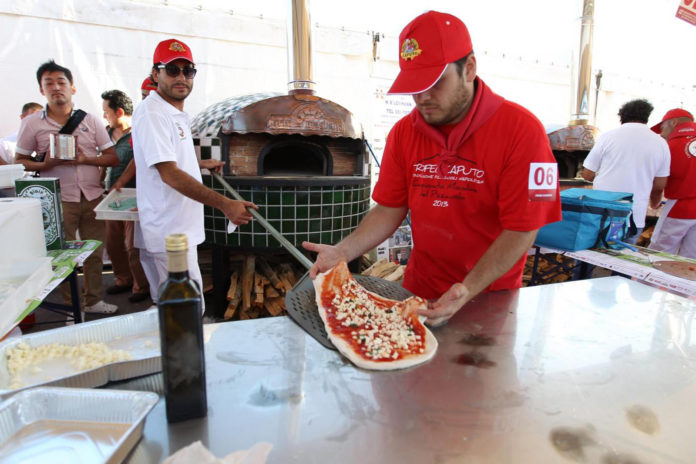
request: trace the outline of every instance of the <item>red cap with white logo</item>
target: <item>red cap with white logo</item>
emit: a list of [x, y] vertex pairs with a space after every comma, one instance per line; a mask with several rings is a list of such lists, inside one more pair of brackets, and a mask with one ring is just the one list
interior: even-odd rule
[[657, 124], [651, 127], [651, 130], [659, 135], [661, 132], [661, 127], [662, 123], [668, 120], [676, 118], [684, 117], [688, 117], [693, 121], [693, 117], [691, 113], [683, 109], [679, 108], [675, 108], [668, 111], [663, 117], [661, 121]]
[[156, 48], [154, 53], [153, 62], [154, 65], [161, 63], [165, 65], [177, 59], [183, 59], [188, 61], [194, 63], [191, 51], [189, 47], [181, 41], [177, 39], [169, 39], [159, 43]]
[[400, 56], [399, 60], [400, 72], [389, 90], [389, 94], [418, 94], [431, 88], [440, 78], [449, 64], [467, 56], [473, 49], [471, 40], [468, 30], [462, 21], [453, 15], [434, 11], [429, 11], [414, 19], [404, 28], [399, 37], [400, 48], [399, 52]]

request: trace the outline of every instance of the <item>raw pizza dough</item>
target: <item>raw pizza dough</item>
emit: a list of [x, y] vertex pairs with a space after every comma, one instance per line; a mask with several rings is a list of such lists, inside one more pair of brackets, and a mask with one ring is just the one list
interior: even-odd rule
[[[405, 369], [425, 362], [431, 359], [437, 350], [438, 342], [431, 332], [420, 321], [417, 316], [416, 309], [427, 306], [427, 302], [419, 297], [411, 297], [402, 302], [388, 299], [367, 290], [360, 286], [353, 278], [345, 262], [341, 262], [333, 268], [316, 276], [314, 283], [317, 306], [329, 338], [337, 349], [352, 362], [359, 367], [372, 370], [384, 370]], [[395, 360], [391, 357], [374, 360], [369, 358], [355, 346], [355, 342], [351, 343], [346, 333], [342, 335], [338, 331], [334, 331], [328, 322], [328, 317], [336, 318], [333, 306], [324, 306], [322, 297], [325, 286], [327, 292], [339, 293], [344, 284], [357, 285], [357, 291], [365, 295], [369, 300], [377, 306], [375, 311], [396, 311], [401, 315], [401, 319], [412, 325], [414, 333], [424, 333], [424, 346], [414, 352], [405, 353], [401, 350], [394, 350], [398, 356]], [[379, 337], [388, 340], [389, 335], [380, 330]]]

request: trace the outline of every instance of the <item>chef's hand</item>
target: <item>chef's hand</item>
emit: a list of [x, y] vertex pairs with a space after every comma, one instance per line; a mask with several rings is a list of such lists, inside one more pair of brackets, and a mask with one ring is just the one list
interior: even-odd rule
[[338, 247], [329, 245], [318, 244], [310, 242], [304, 241], [302, 247], [310, 251], [318, 253], [317, 258], [309, 271], [310, 278], [314, 280], [318, 273], [327, 271], [343, 260], [347, 262], [347, 258]]
[[225, 203], [224, 207], [220, 209], [230, 221], [236, 225], [243, 225], [249, 223], [253, 217], [247, 209], [249, 207], [257, 210], [258, 206], [251, 202], [247, 201], [241, 201], [228, 199]]
[[455, 283], [437, 300], [429, 304], [427, 310], [418, 310], [419, 315], [423, 315], [427, 318], [425, 322], [428, 326], [436, 327], [444, 324], [465, 304], [470, 300], [470, 293], [467, 287], [461, 283]]
[[206, 159], [204, 160], [199, 160], [199, 168], [204, 169], [208, 169], [209, 171], [213, 171], [218, 173], [222, 173], [222, 169], [225, 163], [219, 160], [211, 159]]

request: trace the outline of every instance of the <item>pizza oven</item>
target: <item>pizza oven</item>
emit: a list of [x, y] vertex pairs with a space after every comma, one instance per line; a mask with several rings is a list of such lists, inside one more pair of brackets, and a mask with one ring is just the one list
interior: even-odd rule
[[[337, 104], [310, 94], [275, 95], [257, 94], [225, 100], [200, 114], [194, 120], [194, 141], [202, 159], [210, 158], [221, 159], [225, 164], [223, 172], [226, 181], [246, 199], [257, 204], [262, 215], [291, 242], [298, 246], [304, 240], [325, 243], [335, 243], [347, 235], [355, 228], [369, 208], [370, 172], [365, 143], [360, 127], [352, 114]], [[241, 227], [233, 234], [226, 234], [226, 221], [221, 211], [206, 207], [205, 217], [206, 239], [211, 243], [233, 247], [256, 248], [279, 248], [280, 244], [257, 222]], [[224, 190], [211, 176], [204, 176], [204, 184], [224, 194]]]
[[[194, 143], [201, 159], [214, 158], [225, 162], [223, 174], [226, 181], [246, 199], [258, 204], [259, 211], [285, 238], [299, 248], [303, 240], [327, 244], [337, 243], [353, 231], [369, 209], [371, 180], [368, 153], [361, 125], [353, 114], [341, 105], [316, 95], [311, 78], [311, 53], [308, 12], [302, 0], [292, 0], [292, 32], [289, 36], [290, 87], [288, 94], [260, 93], [230, 98], [212, 105], [197, 115], [191, 123]], [[224, 260], [230, 249], [261, 252], [282, 251], [281, 245], [256, 221], [240, 227], [233, 234], [227, 234], [227, 220], [219, 210], [205, 207], [206, 241], [225, 250], [216, 250], [213, 257], [214, 279], [224, 280]], [[210, 175], [203, 175], [203, 183], [224, 195], [224, 190]]]

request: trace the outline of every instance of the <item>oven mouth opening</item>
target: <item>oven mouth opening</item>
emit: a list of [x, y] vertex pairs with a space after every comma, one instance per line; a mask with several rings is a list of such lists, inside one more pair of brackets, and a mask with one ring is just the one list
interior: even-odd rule
[[295, 176], [299, 177], [306, 176], [331, 176], [333, 172], [332, 159], [327, 148], [317, 143], [302, 141], [277, 141], [264, 147], [259, 155], [257, 171], [259, 176]]

